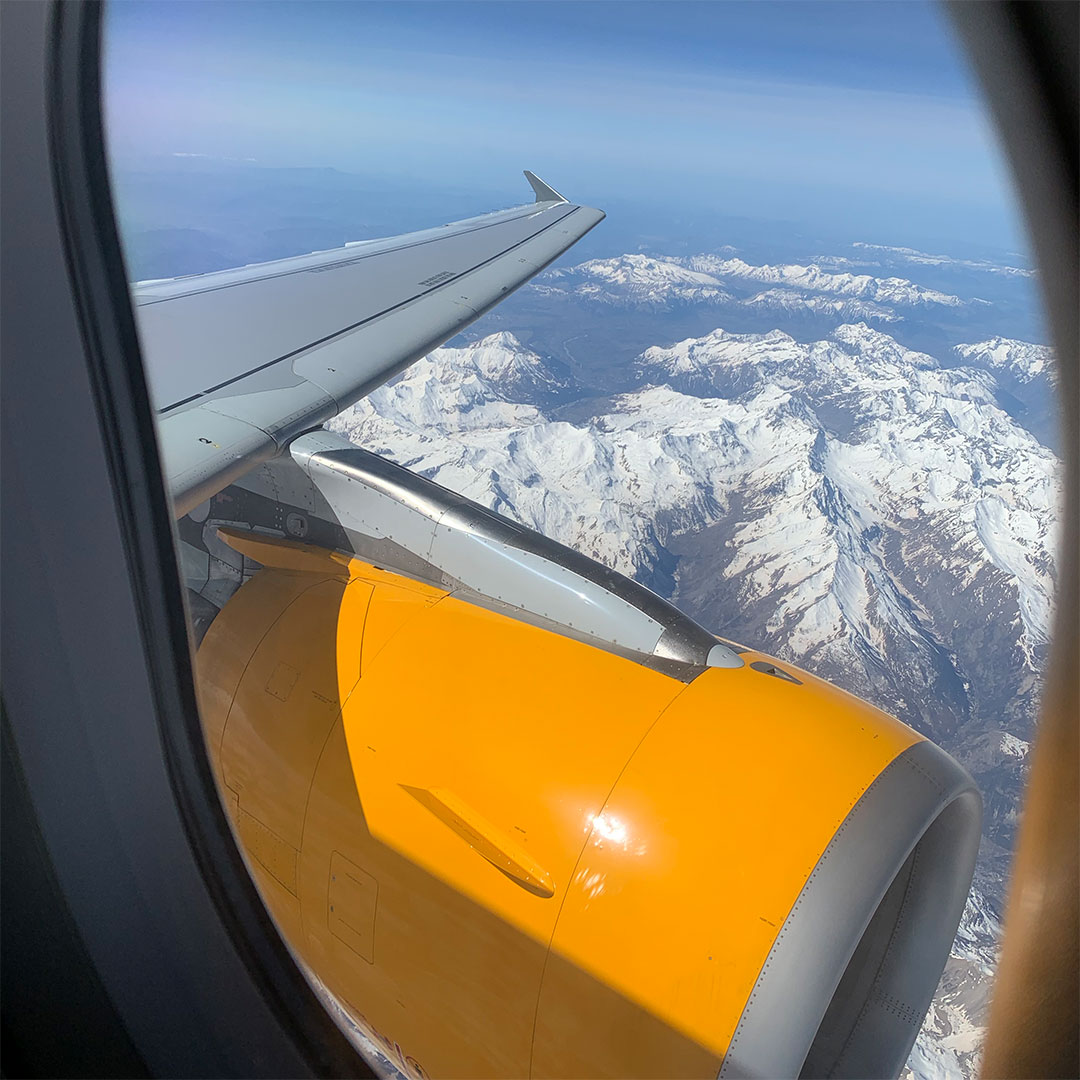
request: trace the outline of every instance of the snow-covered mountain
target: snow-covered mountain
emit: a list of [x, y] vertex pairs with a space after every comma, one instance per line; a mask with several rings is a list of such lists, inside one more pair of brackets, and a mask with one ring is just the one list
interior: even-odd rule
[[567, 285], [578, 297], [615, 306], [639, 307], [649, 309], [677, 303], [726, 303], [734, 299], [715, 275], [687, 268], [675, 259], [655, 258], [640, 254], [626, 254], [615, 258], [591, 261], [575, 267], [548, 271], [539, 289], [566, 291]]
[[[722, 466], [739, 504], [739, 514], [721, 513], [705, 538], [680, 538], [677, 600], [707, 621], [779, 648], [835, 678], [858, 681], [857, 691], [881, 699], [902, 716], [939, 735], [969, 715], [1017, 708], [1014, 690], [1038, 670], [1048, 634], [1053, 573], [1051, 556], [1055, 459], [996, 405], [991, 376], [975, 369], [943, 369], [933, 360], [864, 325], [840, 326], [829, 339], [804, 345], [785, 335], [714, 335], [643, 354], [643, 376], [695, 395], [709, 395], [750, 408], [753, 425], [768, 425], [767, 453], [750, 452], [744, 464], [730, 460]], [[969, 629], [977, 620], [1008, 624], [1011, 662], [995, 647], [995, 671], [981, 671], [985, 661], [974, 653], [988, 643]], [[914, 671], [930, 692], [911, 693]], [[861, 657], [862, 676], [851, 671], [850, 653]], [[943, 701], [956, 703], [950, 719], [940, 714]], [[753, 450], [738, 428], [741, 448]]]
[[1057, 398], [1058, 386], [1057, 369], [1050, 347], [1011, 338], [997, 336], [986, 340], [958, 344], [952, 349], [953, 362], [968, 366], [975, 366], [989, 373], [998, 389], [1000, 403], [1045, 444], [1057, 449], [1060, 433], [1060, 418]]
[[1049, 347], [1001, 337], [972, 344], [962, 344], [955, 347], [955, 353], [967, 363], [973, 363], [1003, 372], [1023, 383], [1029, 382], [1041, 376], [1053, 379], [1054, 372], [1052, 351]]
[[[629, 254], [606, 259], [595, 259], [574, 266], [547, 271], [537, 289], [571, 294], [583, 299], [618, 306], [656, 309], [684, 303], [741, 304], [790, 312], [800, 308], [818, 313], [827, 312], [847, 320], [871, 318], [896, 321], [896, 308], [923, 309], [932, 306], [960, 309], [972, 302], [896, 277], [877, 277], [847, 272], [836, 273], [813, 264], [753, 265], [739, 258], [705, 254], [682, 258]], [[773, 286], [762, 291], [756, 287], [762, 284]]]
[[958, 308], [965, 303], [958, 297], [920, 286], [906, 279], [897, 277], [879, 278], [867, 274], [837, 273], [825, 271], [814, 265], [751, 265], [738, 258], [724, 258], [713, 255], [698, 255], [685, 260], [690, 268], [725, 278], [735, 278], [791, 286], [809, 291], [863, 299], [885, 304], [918, 305], [932, 304]]
[[743, 305], [750, 308], [757, 307], [776, 314], [784, 313], [794, 315], [808, 313], [832, 316], [841, 322], [870, 319], [887, 323], [898, 321], [900, 317], [893, 309], [877, 303], [855, 299], [843, 299], [809, 293], [802, 290], [773, 288], [758, 293], [742, 301]]
[[1051, 613], [1057, 465], [1053, 455], [996, 404], [994, 377], [985, 368], [948, 367], [863, 324], [844, 324], [824, 339], [802, 344], [786, 333], [710, 335], [644, 351], [637, 363], [635, 390], [605, 399], [571, 402], [575, 388], [563, 369], [503, 331], [463, 348], [441, 348], [331, 423], [349, 438], [648, 583], [711, 628], [791, 659], [896, 713], [952, 750], [977, 778], [986, 800], [986, 834], [977, 878], [953, 953], [910, 1065], [917, 1077], [970, 1075], [980, 1042], [1000, 920], [1005, 866], [1012, 844]]

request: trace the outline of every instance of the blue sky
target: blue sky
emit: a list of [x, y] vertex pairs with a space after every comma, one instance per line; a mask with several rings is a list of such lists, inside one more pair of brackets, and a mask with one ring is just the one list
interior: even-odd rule
[[1009, 184], [989, 126], [942, 12], [924, 2], [555, 2], [307, 2], [112, 0], [107, 17], [107, 115], [114, 154], [120, 163], [195, 154], [267, 166], [320, 166], [483, 193], [484, 203], [522, 201], [521, 168], [532, 168], [570, 197], [598, 205], [672, 205], [747, 217], [800, 222], [835, 235], [893, 243], [945, 241], [1016, 248], [1021, 244]]

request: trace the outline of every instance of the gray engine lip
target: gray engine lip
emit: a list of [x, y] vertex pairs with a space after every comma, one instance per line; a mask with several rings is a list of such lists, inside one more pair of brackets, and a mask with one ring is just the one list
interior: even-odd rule
[[[946, 753], [930, 741], [919, 741], [887, 765], [845, 818], [811, 874], [776, 939], [745, 1006], [718, 1074], [721, 1079], [799, 1077], [834, 993], [880, 901], [916, 847], [929, 846], [908, 887], [914, 909], [905, 901], [891, 932], [895, 937], [907, 917], [905, 948], [888, 948], [853, 1027], [826, 1073], [834, 1077], [898, 1076], [906, 1061], [943, 970], [970, 887], [980, 836], [981, 798], [971, 777]], [[931, 915], [914, 938], [909, 919]], [[934, 828], [946, 820], [952, 836]]]

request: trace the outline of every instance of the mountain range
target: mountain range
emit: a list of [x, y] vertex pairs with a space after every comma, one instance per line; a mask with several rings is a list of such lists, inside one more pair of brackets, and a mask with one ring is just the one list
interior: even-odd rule
[[911, 306], [936, 305], [956, 308], [978, 302], [926, 288], [900, 277], [879, 278], [871, 275], [827, 271], [814, 264], [753, 265], [737, 257], [702, 255], [678, 258], [628, 254], [613, 258], [591, 260], [573, 267], [549, 271], [544, 282], [546, 288], [611, 303], [626, 303], [641, 306], [659, 306], [676, 298], [693, 302], [707, 301], [718, 303], [734, 301], [733, 289], [771, 285], [780, 288], [743, 296], [744, 302], [761, 302], [761, 297], [810, 299], [839, 298], [851, 304], [851, 313], [896, 318], [890, 305]]

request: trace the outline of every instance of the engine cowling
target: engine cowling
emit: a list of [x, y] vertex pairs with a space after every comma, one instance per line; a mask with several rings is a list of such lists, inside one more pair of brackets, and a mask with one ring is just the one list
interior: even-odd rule
[[213, 620], [199, 651], [198, 668], [208, 743], [239, 842], [274, 917], [298, 957], [405, 1074], [459, 1076], [867, 1076], [899, 1073], [937, 984], [969, 887], [978, 842], [980, 803], [971, 780], [946, 754], [898, 721], [788, 664], [743, 649], [739, 667], [705, 666], [681, 675], [463, 599], [448, 590], [347, 554], [254, 532], [226, 531], [227, 542], [262, 566]]

